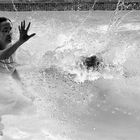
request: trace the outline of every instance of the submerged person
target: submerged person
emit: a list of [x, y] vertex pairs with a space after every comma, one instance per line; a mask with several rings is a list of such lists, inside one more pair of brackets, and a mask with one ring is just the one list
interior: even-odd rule
[[102, 59], [96, 55], [91, 55], [93, 56], [85, 57], [82, 58], [82, 62], [83, 66], [85, 66], [87, 70], [99, 70], [99, 69], [102, 64]]
[[[13, 44], [12, 43], [12, 24], [11, 20], [5, 17], [0, 17], [0, 76], [0, 83], [1, 87], [0, 96], [0, 116], [4, 114], [8, 114], [12, 113], [12, 110], [15, 113], [19, 111], [19, 112], [28, 105], [31, 105], [31, 101], [26, 97], [20, 93], [19, 94], [15, 92], [16, 85], [14, 85], [12, 81], [11, 84], [9, 80], [6, 76], [4, 78], [4, 75], [10, 75], [10, 77], [13, 77], [16, 81], [21, 82], [20, 76], [19, 75], [16, 69], [14, 59], [14, 55], [17, 49], [24, 43], [34, 36], [35, 36], [35, 33], [28, 35], [28, 33], [30, 26], [31, 23], [30, 22], [26, 28], [25, 21], [25, 20], [20, 23], [22, 24], [18, 26], [19, 32], [19, 37], [18, 41]], [[13, 89], [14, 89], [13, 92], [10, 88], [10, 86], [14, 86]], [[2, 131], [0, 131], [1, 136], [2, 135]]]
[[84, 61], [83, 62], [83, 63], [89, 71], [89, 69], [90, 69], [94, 69], [92, 70], [97, 69], [98, 69], [99, 65], [100, 65], [100, 61], [98, 57], [95, 55], [93, 55], [89, 57], [86, 57]]

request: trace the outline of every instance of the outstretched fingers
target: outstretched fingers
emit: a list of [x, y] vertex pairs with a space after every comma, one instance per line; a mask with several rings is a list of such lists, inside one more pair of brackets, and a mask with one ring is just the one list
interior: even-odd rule
[[24, 43], [25, 42], [32, 37], [36, 35], [35, 33], [34, 33], [30, 35], [28, 35], [29, 27], [30, 29], [31, 22], [28, 23], [27, 28], [25, 24], [26, 24], [25, 21], [26, 20], [22, 21], [20, 26], [18, 26], [18, 27], [20, 34], [20, 41], [21, 39]]
[[26, 29], [26, 31], [27, 33], [30, 27], [31, 23], [30, 21]]
[[23, 27], [25, 30], [25, 19], [23, 22]]
[[21, 30], [25, 30], [25, 20], [21, 22]]
[[20, 31], [23, 30], [27, 32], [28, 32], [28, 31], [30, 27], [31, 23], [30, 21], [28, 25], [26, 29], [25, 27], [26, 25], [25, 24], [25, 20], [21, 22]]
[[29, 39], [30, 38], [36, 35], [36, 33], [32, 33], [34, 34], [29, 35]]
[[20, 26], [21, 28], [22, 30], [22, 23], [23, 25], [22, 21]]

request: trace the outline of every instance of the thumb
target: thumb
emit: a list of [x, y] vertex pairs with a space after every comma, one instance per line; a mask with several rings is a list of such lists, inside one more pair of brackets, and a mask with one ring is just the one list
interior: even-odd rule
[[36, 33], [32, 33], [34, 34], [29, 35], [29, 39], [30, 38], [36, 35]]

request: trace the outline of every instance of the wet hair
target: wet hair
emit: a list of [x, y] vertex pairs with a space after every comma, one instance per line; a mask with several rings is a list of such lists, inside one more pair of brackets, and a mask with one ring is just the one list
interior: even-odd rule
[[11, 20], [5, 17], [0, 17], [0, 24], [3, 22], [7, 21], [7, 20], [11, 22], [12, 24]]
[[92, 55], [94, 56], [86, 57], [83, 63], [86, 67], [88, 69], [93, 68], [91, 69], [95, 69], [99, 67], [100, 63], [100, 60], [96, 57], [98, 56]]

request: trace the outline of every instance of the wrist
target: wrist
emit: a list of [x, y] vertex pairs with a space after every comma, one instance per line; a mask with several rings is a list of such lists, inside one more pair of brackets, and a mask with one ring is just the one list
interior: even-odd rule
[[17, 42], [20, 46], [21, 45], [25, 42], [19, 39]]

